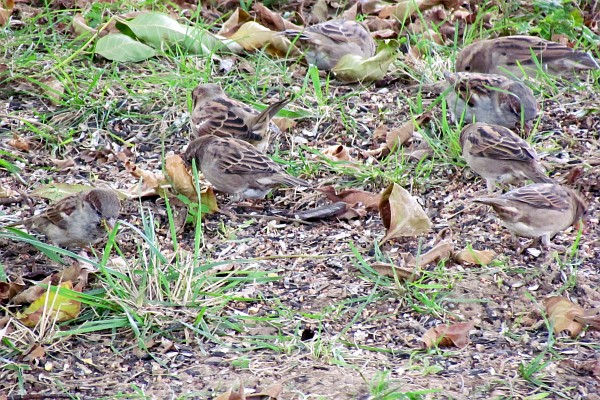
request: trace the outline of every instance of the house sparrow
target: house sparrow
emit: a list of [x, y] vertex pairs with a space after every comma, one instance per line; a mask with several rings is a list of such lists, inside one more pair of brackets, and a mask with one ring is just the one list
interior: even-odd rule
[[191, 119], [191, 130], [194, 137], [209, 135], [227, 136], [246, 141], [254, 145], [263, 153], [269, 145], [269, 131], [271, 119], [291, 100], [286, 98], [269, 106], [261, 112], [239, 101], [229, 98], [217, 84], [200, 84], [192, 91], [193, 108]]
[[556, 184], [544, 183], [536, 183], [513, 190], [494, 198], [481, 198], [473, 201], [491, 206], [498, 215], [504, 226], [514, 234], [525, 237], [536, 238], [540, 237], [544, 246], [549, 247], [551, 237], [577, 222], [584, 212], [587, 206], [581, 195], [574, 190]]
[[33, 229], [42, 233], [57, 246], [71, 247], [86, 246], [90, 244], [95, 244], [107, 236], [107, 228], [112, 230], [120, 212], [120, 202], [116, 193], [109, 189], [92, 189], [92, 190], [75, 194], [64, 198], [47, 208], [44, 212], [9, 226], [25, 225], [28, 229]]
[[456, 71], [488, 73], [520, 78], [526, 73], [535, 75], [538, 67], [532, 56], [532, 52], [536, 57], [543, 70], [550, 74], [561, 76], [571, 76], [574, 70], [581, 70], [600, 69], [599, 65], [589, 53], [574, 50], [563, 44], [531, 36], [509, 36], [479, 41], [464, 48], [456, 57]]
[[460, 72], [458, 73], [445, 73], [446, 86], [451, 88], [446, 95], [448, 106], [456, 121], [460, 121], [464, 113], [464, 121], [468, 123], [475, 121], [504, 126], [510, 128], [520, 126], [523, 121], [526, 127], [530, 126], [538, 111], [537, 104], [532, 91], [524, 84], [499, 75]]
[[537, 183], [555, 183], [552, 179], [546, 176], [545, 168], [540, 164], [536, 151], [524, 140], [508, 128], [502, 126], [480, 123], [465, 125], [460, 135], [460, 141], [463, 156], [469, 166], [486, 180], [487, 189], [490, 194], [494, 191], [496, 181], [503, 183], [514, 183], [529, 179]]
[[248, 143], [234, 138], [222, 137], [218, 135], [200, 136], [190, 143], [184, 154], [184, 160], [190, 164], [194, 158], [198, 167], [202, 172], [205, 178], [213, 185], [216, 190], [234, 195], [234, 202], [244, 198], [253, 199], [263, 199], [273, 187], [280, 185], [311, 187], [308, 182], [288, 175], [280, 166]]
[[359, 22], [351, 20], [336, 19], [307, 27], [303, 31], [295, 30], [286, 30], [281, 33], [286, 36], [299, 47], [304, 50], [306, 59], [309, 64], [316, 65], [319, 70], [330, 71], [345, 54], [352, 54], [368, 58], [374, 56], [376, 48], [375, 42], [366, 26]]

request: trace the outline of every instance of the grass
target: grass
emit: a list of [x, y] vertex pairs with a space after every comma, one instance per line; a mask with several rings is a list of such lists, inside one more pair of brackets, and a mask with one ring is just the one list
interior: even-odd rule
[[[234, 254], [237, 246], [256, 246], [247, 232], [263, 226], [251, 220], [232, 224], [222, 220], [215, 231], [206, 231], [206, 218], [197, 206], [187, 218], [192, 225], [184, 238], [176, 220], [175, 206], [169, 201], [164, 206], [164, 219], [146, 204], [139, 204], [132, 222], [123, 221], [102, 250], [89, 259], [49, 245], [19, 231], [0, 231], [0, 238], [33, 244], [52, 261], [79, 259], [96, 267], [95, 282], [82, 293], [61, 291], [86, 306], [76, 319], [30, 330], [21, 326], [2, 338], [1, 358], [12, 359], [29, 351], [28, 335], [35, 332], [35, 342], [50, 347], [77, 339], [85, 341], [90, 334], [110, 332], [111, 336], [126, 338], [130, 346], [142, 349], [161, 365], [169, 362], [159, 350], [147, 344], [165, 339], [180, 345], [196, 346], [203, 355], [225, 348], [229, 355], [228, 362], [234, 369], [252, 372], [261, 357], [276, 357], [298, 363], [301, 358], [330, 367], [360, 370], [372, 399], [422, 399], [444, 393], [444, 389], [406, 390], [402, 369], [417, 377], [439, 377], [445, 370], [444, 358], [459, 358], [461, 353], [443, 350], [427, 351], [407, 347], [389, 348], [400, 341], [357, 340], [361, 333], [372, 334], [370, 326], [402, 323], [398, 313], [428, 324], [460, 317], [450, 303], [481, 300], [452, 298], [458, 284], [490, 274], [503, 287], [503, 278], [524, 275], [533, 280], [540, 273], [505, 262], [482, 271], [457, 271], [443, 262], [421, 269], [419, 278], [412, 282], [382, 276], [369, 266], [372, 260], [389, 263], [397, 262], [397, 254], [380, 248], [376, 240], [361, 244], [346, 238], [325, 257], [308, 254], [296, 243], [304, 241], [301, 232], [287, 245], [288, 254], [275, 253], [267, 257], [244, 257]], [[290, 92], [296, 98], [280, 115], [305, 119], [304, 129], [314, 129], [317, 139], [359, 147], [375, 127], [352, 104], [376, 102], [385, 96], [359, 86], [346, 91], [311, 67], [300, 80], [294, 68], [261, 52], [245, 56], [255, 72], [249, 74], [239, 63], [229, 72], [220, 72], [218, 59], [169, 53], [138, 64], [112, 63], [92, 55], [89, 46], [52, 27], [71, 23], [71, 12], [46, 8], [21, 30], [2, 30], [0, 38], [6, 45], [1, 62], [11, 63], [13, 81], [27, 86], [26, 93], [13, 93], [33, 106], [29, 112], [11, 111], [9, 115], [22, 123], [12, 133], [40, 143], [46, 153], [57, 159], [69, 155], [75, 145], [92, 148], [100, 142], [133, 149], [141, 143], [127, 129], [128, 124], [145, 125], [143, 141], [160, 138], [162, 155], [178, 151], [187, 134], [183, 121], [191, 106], [190, 91], [200, 82], [220, 82], [228, 94], [258, 108]], [[458, 172], [464, 167], [458, 137], [461, 129], [448, 122], [443, 97], [431, 100], [420, 91], [413, 95], [400, 95], [392, 106], [387, 105], [376, 118], [399, 124], [430, 110], [443, 110], [418, 132], [433, 150], [433, 156], [416, 162], [401, 148], [375, 163], [352, 166], [324, 158], [321, 149], [295, 143], [293, 137], [285, 136], [271, 156], [292, 174], [317, 180], [335, 177], [337, 187], [380, 188], [394, 181], [415, 191], [440, 185], [439, 170]], [[536, 2], [537, 22], [526, 26], [526, 16], [507, 10], [511, 3], [505, 2], [494, 30], [540, 34], [548, 39], [557, 20], [556, 32], [567, 33], [564, 24], [574, 28], [571, 38], [583, 33], [579, 46], [593, 50], [593, 39], [577, 19], [564, 18], [571, 6], [548, 8]], [[288, 285], [298, 298], [318, 299], [320, 293], [303, 269], [303, 264], [335, 278], [335, 265], [326, 264], [334, 259], [353, 267], [358, 279], [336, 299], [315, 309], [303, 309], [303, 303], [281, 293], [285, 298], [274, 297], [273, 285]], [[443, 71], [452, 69], [453, 57], [459, 46], [439, 46], [413, 35], [408, 40], [422, 52], [422, 71], [398, 60], [398, 69], [429, 83], [441, 79]], [[542, 353], [530, 360], [521, 362], [518, 371], [527, 388], [549, 390], [542, 374], [552, 360]], [[149, 7], [165, 11], [153, 3], [95, 3], [87, 13], [98, 26], [106, 22], [110, 14]], [[535, 96], [553, 99], [590, 86], [585, 81], [559, 85], [543, 76]], [[0, 149], [0, 169], [15, 178], [29, 168], [26, 158]], [[15, 372], [14, 393], [25, 393], [29, 363], [4, 362], [0, 370]], [[484, 28], [483, 11], [459, 39], [465, 44], [495, 33]], [[550, 263], [566, 269], [582, 264], [576, 254], [583, 236], [580, 232], [567, 259]], [[408, 365], [389, 357], [372, 367], [373, 354], [402, 354], [411, 358]], [[48, 180], [67, 178], [52, 174], [27, 177], [26, 190]], [[290, 234], [282, 229], [268, 225], [262, 233], [273, 236]], [[577, 284], [572, 274], [558, 291], [571, 291]], [[301, 334], [310, 325], [315, 332], [315, 338], [302, 341]], [[141, 398], [151, 398], [132, 382], [130, 390]], [[307, 283], [288, 283], [301, 270]], [[161, 170], [160, 161], [144, 162], [154, 170]], [[420, 254], [425, 246], [422, 242], [410, 250]], [[113, 355], [124, 351], [116, 339]], [[13, 315], [14, 308], [0, 306], [5, 314]], [[410, 331], [401, 331], [416, 340], [420, 336]], [[196, 12], [189, 19], [204, 24]], [[558, 145], [547, 149], [551, 153], [559, 152]], [[89, 181], [94, 184], [97, 176], [90, 172]], [[0, 267], [0, 275], [6, 275], [6, 266]]]

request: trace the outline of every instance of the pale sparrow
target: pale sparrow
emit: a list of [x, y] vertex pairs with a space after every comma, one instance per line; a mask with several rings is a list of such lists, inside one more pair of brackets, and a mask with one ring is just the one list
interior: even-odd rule
[[544, 168], [540, 163], [536, 151], [524, 140], [508, 128], [502, 126], [482, 123], [473, 123], [465, 126], [460, 135], [460, 142], [464, 159], [472, 169], [486, 180], [487, 189], [490, 194], [494, 191], [496, 181], [503, 183], [517, 183], [528, 179], [538, 183], [556, 183], [547, 176]]
[[33, 229], [42, 233], [57, 246], [72, 247], [79, 247], [97, 243], [107, 236], [107, 230], [113, 228], [120, 211], [120, 201], [116, 193], [109, 189], [92, 189], [92, 190], [71, 195], [62, 199], [50, 206], [42, 213], [8, 226], [23, 225], [29, 229]]
[[504, 226], [514, 234], [525, 237], [534, 238], [541, 238], [542, 244], [547, 247], [551, 245], [550, 240], [555, 234], [567, 228], [577, 222], [583, 214], [587, 206], [582, 196], [574, 190], [556, 184], [544, 183], [537, 183], [515, 189], [495, 198], [480, 198], [473, 201], [491, 206], [498, 215]]
[[479, 41], [466, 47], [457, 54], [456, 61], [456, 71], [488, 73], [520, 78], [525, 74], [534, 75], [539, 68], [531, 55], [533, 54], [545, 72], [558, 76], [571, 76], [575, 70], [600, 69], [599, 65], [589, 53], [572, 49], [563, 44], [531, 36], [509, 36]]
[[356, 55], [366, 58], [370, 58], [375, 54], [376, 46], [375, 42], [366, 26], [360, 22], [349, 20], [335, 19], [307, 27], [303, 31], [295, 30], [286, 30], [281, 33], [286, 36], [303, 51], [307, 62], [316, 66], [319, 70], [328, 71], [332, 70], [333, 68], [344, 55], [351, 54]]
[[212, 184], [216, 190], [234, 195], [234, 201], [245, 199], [260, 199], [265, 197], [273, 187], [281, 185], [310, 187], [309, 182], [290, 176], [276, 163], [248, 143], [234, 138], [221, 137], [215, 135], [201, 137], [191, 142], [185, 152], [184, 159], [189, 165], [195, 158], [197, 166], [208, 182]]
[[536, 116], [538, 110], [536, 101], [532, 91], [524, 84], [499, 75], [461, 72], [457, 73], [445, 73], [446, 86], [451, 88], [446, 95], [448, 107], [457, 122], [464, 116], [464, 123], [470, 123], [474, 121], [504, 126], [510, 128], [520, 126], [522, 121], [528, 128]]
[[271, 120], [291, 99], [285, 99], [270, 105], [260, 112], [238, 100], [229, 98], [218, 84], [200, 84], [192, 91], [193, 109], [191, 116], [191, 129], [193, 137], [197, 137], [205, 135], [217, 135], [225, 137], [232, 137], [249, 142], [255, 146], [262, 152], [266, 151], [269, 144]]

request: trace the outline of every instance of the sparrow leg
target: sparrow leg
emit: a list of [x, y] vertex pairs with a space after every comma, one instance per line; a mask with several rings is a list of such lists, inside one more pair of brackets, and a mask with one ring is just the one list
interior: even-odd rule
[[567, 251], [567, 247], [565, 246], [555, 244], [550, 241], [550, 234], [542, 236], [541, 241], [542, 245], [549, 250], [555, 250], [559, 252], [563, 253]]
[[489, 179], [486, 179], [486, 183], [488, 194], [493, 194], [493, 193], [495, 189], [495, 179], [491, 178], [487, 178]]

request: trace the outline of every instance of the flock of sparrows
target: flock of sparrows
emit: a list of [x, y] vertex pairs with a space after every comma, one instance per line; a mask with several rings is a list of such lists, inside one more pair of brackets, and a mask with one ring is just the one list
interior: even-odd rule
[[[537, 117], [538, 108], [533, 92], [517, 78], [536, 72], [538, 67], [550, 74], [570, 76], [577, 70], [600, 68], [588, 53], [575, 51], [564, 45], [529, 36], [513, 36], [479, 41], [463, 49], [456, 57], [456, 73], [446, 73], [445, 98], [455, 120], [469, 122], [461, 132], [460, 139], [464, 158], [471, 168], [485, 179], [489, 193], [493, 193], [497, 183], [516, 183], [526, 180], [535, 182], [496, 197], [480, 198], [474, 201], [492, 206], [509, 231], [517, 235], [542, 239], [543, 245], [550, 245], [550, 237], [578, 221], [587, 207], [582, 196], [574, 190], [562, 186], [547, 176], [534, 149], [511, 129], [526, 127]], [[189, 165], [194, 162], [205, 178], [216, 190], [233, 195], [234, 200], [264, 198], [273, 187], [280, 185], [312, 187], [308, 182], [289, 175], [265, 154], [270, 142], [271, 120], [290, 100], [284, 99], [271, 105], [261, 112], [226, 95], [217, 84], [199, 84], [192, 92], [193, 108], [190, 120], [192, 140], [185, 151], [184, 159]], [[120, 204], [116, 193], [106, 189], [95, 189], [59, 201], [42, 214], [22, 222], [27, 226], [39, 230], [55, 243], [69, 247], [98, 242], [105, 234], [105, 225], [110, 226], [118, 216]], [[353, 21], [334, 20], [308, 27], [303, 31], [282, 32], [302, 48], [308, 62], [323, 70], [330, 71], [344, 54], [357, 54], [367, 57], [374, 56], [376, 45], [364, 24]]]

